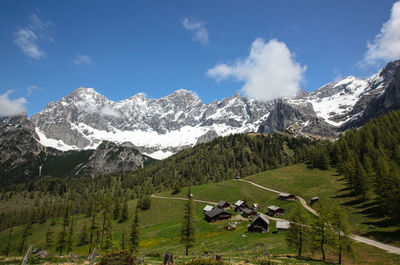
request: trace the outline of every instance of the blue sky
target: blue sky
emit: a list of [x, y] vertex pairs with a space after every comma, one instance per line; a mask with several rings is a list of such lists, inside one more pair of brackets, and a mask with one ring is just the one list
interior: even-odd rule
[[40, 111], [51, 101], [56, 101], [78, 87], [92, 87], [112, 100], [121, 100], [143, 91], [149, 98], [159, 98], [181, 88], [196, 92], [205, 104], [238, 93], [260, 99], [267, 99], [291, 93], [297, 86], [309, 92], [342, 76], [354, 75], [358, 77], [365, 77], [374, 73], [387, 62], [400, 57], [398, 18], [400, 12], [391, 12], [396, 1], [383, 0], [375, 1], [323, 1], [319, 0], [301, 1], [243, 1], [239, 0], [199, 1], [184, 0], [180, 1], [44, 1], [2, 0], [0, 4], [0, 104], [0, 114], [4, 115], [24, 109], [29, 116]]

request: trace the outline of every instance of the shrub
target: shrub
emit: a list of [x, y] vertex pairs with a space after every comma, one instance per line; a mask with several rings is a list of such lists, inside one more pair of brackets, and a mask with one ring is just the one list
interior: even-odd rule
[[221, 265], [226, 264], [222, 261], [218, 261], [214, 258], [197, 258], [185, 263], [185, 265]]
[[123, 250], [115, 252], [110, 252], [103, 256], [99, 264], [97, 265], [136, 265], [137, 263], [136, 257], [132, 255], [131, 251], [126, 250]]

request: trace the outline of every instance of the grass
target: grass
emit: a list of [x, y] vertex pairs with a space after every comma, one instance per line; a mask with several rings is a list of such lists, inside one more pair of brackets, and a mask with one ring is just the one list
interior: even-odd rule
[[[271, 232], [262, 234], [252, 233], [247, 233], [248, 220], [238, 221], [237, 230], [230, 232], [223, 228], [234, 220], [227, 220], [214, 223], [207, 223], [203, 218], [203, 208], [205, 203], [194, 203], [196, 226], [196, 245], [190, 249], [190, 257], [184, 257], [184, 248], [180, 244], [180, 233], [182, 217], [185, 201], [151, 198], [151, 208], [140, 212], [141, 234], [141, 255], [146, 256], [146, 262], [153, 264], [161, 264], [161, 257], [167, 250], [174, 254], [176, 263], [182, 263], [196, 256], [221, 254], [225, 261], [237, 262], [248, 260], [253, 263], [259, 263], [263, 252], [267, 249], [270, 254], [275, 256], [271, 259], [282, 264], [321, 264], [319, 254], [307, 254], [314, 259], [304, 260], [298, 260], [290, 256], [295, 254], [288, 247], [285, 240], [285, 232], [273, 233], [275, 229], [275, 221], [270, 221]], [[335, 198], [344, 203], [351, 198], [347, 197], [340, 198], [340, 194], [345, 191], [345, 184], [336, 174], [334, 169], [323, 171], [316, 169], [310, 170], [304, 165], [296, 165], [269, 171], [244, 178], [278, 190], [295, 193], [307, 199], [318, 195], [322, 201]], [[195, 186], [191, 189], [195, 199], [214, 201], [225, 200], [233, 203], [237, 200], [244, 199], [251, 203], [259, 203], [263, 213], [269, 205], [276, 205], [286, 209], [286, 214], [281, 218], [289, 218], [292, 210], [298, 202], [289, 202], [278, 200], [277, 194], [260, 189], [250, 184], [233, 180], [217, 183]], [[345, 264], [400, 264], [400, 256], [389, 254], [376, 248], [362, 244], [356, 244], [357, 255], [355, 261], [345, 260]], [[128, 203], [130, 218], [124, 223], [113, 222], [113, 237], [116, 248], [118, 247], [123, 230], [128, 238], [129, 226], [132, 220], [137, 201], [133, 200]], [[50, 225], [50, 219], [45, 224], [33, 224], [34, 234], [29, 237], [27, 245], [32, 243], [37, 247], [44, 248], [46, 232]], [[74, 217], [74, 242], [78, 241], [79, 234], [84, 224], [89, 227], [90, 219], [82, 215], [78, 215]], [[15, 248], [21, 236], [22, 227], [16, 227], [13, 236], [12, 255], [16, 255]], [[88, 246], [74, 247], [73, 252], [84, 257], [88, 252]], [[180, 193], [173, 195], [169, 192], [163, 192], [158, 195], [177, 197], [185, 197], [187, 189], [183, 187]], [[7, 241], [8, 230], [0, 231], [0, 245], [4, 245]], [[61, 229], [61, 219], [57, 219], [57, 224], [54, 228], [56, 237]], [[0, 260], [0, 264], [17, 264], [19, 262], [5, 261], [3, 256]], [[337, 261], [332, 251], [328, 259], [331, 263]], [[358, 218], [357, 213], [353, 219]], [[50, 252], [55, 252], [53, 247]]]

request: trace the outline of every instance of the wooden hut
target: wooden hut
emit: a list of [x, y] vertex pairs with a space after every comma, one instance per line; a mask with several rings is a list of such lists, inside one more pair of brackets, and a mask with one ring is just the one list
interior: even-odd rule
[[218, 204], [217, 203], [217, 207], [222, 209], [225, 208], [229, 207], [230, 205], [231, 204], [223, 200], [220, 200]]
[[283, 214], [284, 213], [284, 209], [281, 208], [277, 206], [272, 206], [274, 205], [270, 206], [269, 205], [267, 215], [274, 217], [272, 216], [278, 216]]
[[285, 231], [290, 229], [290, 223], [289, 221], [277, 220], [276, 223], [276, 227], [278, 231]]
[[242, 208], [242, 212], [241, 215], [246, 218], [250, 217], [248, 216], [256, 215], [256, 211], [252, 210], [254, 209], [246, 208]]
[[245, 201], [239, 200], [235, 203], [235, 210], [236, 212], [240, 212], [243, 210], [241, 209], [248, 208], [249, 208]]
[[316, 203], [319, 199], [319, 197], [314, 197], [310, 199], [310, 205], [312, 205]]
[[213, 208], [213, 206], [207, 205], [203, 208], [204, 213], [205, 212], [208, 212], [212, 210]]
[[261, 214], [259, 214], [252, 220], [251, 224], [248, 225], [248, 232], [259, 232], [261, 233], [269, 231], [269, 220], [265, 215]]
[[220, 220], [228, 219], [231, 218], [231, 214], [228, 212], [222, 209], [218, 208], [213, 208], [211, 211], [205, 212], [205, 220], [209, 222], [214, 222]]
[[297, 197], [293, 194], [285, 193], [279, 193], [279, 199], [284, 200], [295, 200], [296, 198]]

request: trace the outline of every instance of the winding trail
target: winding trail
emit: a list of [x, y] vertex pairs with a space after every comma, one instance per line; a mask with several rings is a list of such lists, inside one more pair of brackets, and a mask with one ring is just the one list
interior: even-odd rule
[[[177, 197], [160, 196], [152, 194], [151, 197], [156, 198], [163, 199], [167, 199], [182, 200], [186, 201], [188, 200], [187, 198]], [[201, 200], [193, 199], [193, 201], [203, 203], [205, 203], [213, 205], [217, 205], [218, 203], [210, 201]]]
[[[355, 235], [350, 235], [351, 238], [356, 241], [362, 243], [373, 246], [394, 254], [400, 255], [400, 248], [379, 242], [368, 238]], [[235, 181], [245, 182], [267, 191], [273, 192], [278, 194], [283, 192], [269, 188], [248, 180], [239, 179]], [[296, 195], [303, 207], [313, 214], [318, 217], [319, 213], [309, 206], [303, 198]], [[177, 197], [161, 196], [152, 194], [151, 197], [161, 199], [183, 200], [184, 201], [188, 200], [187, 198]], [[213, 205], [217, 205], [217, 202], [208, 201], [204, 200], [193, 199], [194, 202], [198, 202]], [[268, 217], [269, 219], [274, 220], [281, 220], [288, 221], [286, 220], [272, 217]]]
[[[386, 244], [364, 237], [356, 235], [350, 235], [351, 238], [356, 241], [362, 243], [370, 245], [384, 250], [390, 253], [400, 255], [400, 248]], [[319, 216], [318, 212], [309, 206], [303, 198], [296, 195], [303, 207], [316, 216]], [[245, 182], [265, 190], [270, 191], [276, 193], [282, 193], [282, 192], [272, 189], [266, 187], [258, 184], [251, 181], [239, 179], [235, 181], [240, 181]]]

